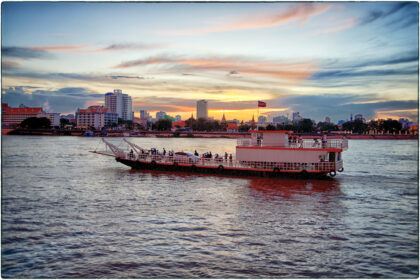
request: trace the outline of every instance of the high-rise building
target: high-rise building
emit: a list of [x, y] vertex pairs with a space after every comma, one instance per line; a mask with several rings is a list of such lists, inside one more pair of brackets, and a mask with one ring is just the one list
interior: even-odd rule
[[207, 104], [208, 106], [208, 101], [204, 100], [201, 100], [197, 101], [197, 119], [201, 118], [208, 119], [208, 109]]
[[326, 123], [330, 123], [331, 121], [330, 117], [326, 116], [328, 117], [325, 117], [325, 121]]
[[158, 112], [156, 112], [156, 120], [159, 120], [164, 118], [166, 114], [166, 112], [160, 111]]
[[294, 121], [298, 121], [302, 119], [299, 113], [300, 112], [293, 112], [292, 115], [292, 120]]
[[116, 113], [118, 114], [118, 118], [120, 118], [124, 120], [133, 120], [132, 101], [131, 96], [122, 93], [122, 90], [116, 89], [115, 88], [114, 92], [106, 93], [105, 96], [105, 107], [109, 109], [111, 113]]
[[176, 115], [176, 117], [175, 117], [177, 122], [183, 121], [182, 120], [182, 119], [180, 115]]
[[145, 110], [140, 110], [140, 118], [148, 118], [149, 115], [147, 111]]

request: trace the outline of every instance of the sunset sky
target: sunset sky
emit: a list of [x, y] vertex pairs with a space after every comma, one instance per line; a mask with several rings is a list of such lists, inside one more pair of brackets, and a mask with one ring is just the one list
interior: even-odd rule
[[118, 88], [132, 96], [136, 118], [140, 109], [147, 109], [154, 117], [156, 111], [162, 110], [173, 116], [179, 114], [184, 118], [196, 113], [196, 100], [208, 99], [209, 115], [220, 120], [224, 112], [228, 119], [250, 120], [257, 111], [257, 100], [267, 102], [267, 107], [259, 110], [260, 115], [290, 115], [297, 110], [302, 117], [322, 121], [327, 115], [335, 122], [349, 119], [351, 114], [362, 114], [366, 119], [406, 117], [418, 122], [418, 2], [389, 2], [219, 3], [137, 3], [2, 2], [2, 101], [13, 107], [22, 103], [28, 106], [41, 106], [49, 112], [74, 113], [76, 109], [104, 103], [104, 94]]

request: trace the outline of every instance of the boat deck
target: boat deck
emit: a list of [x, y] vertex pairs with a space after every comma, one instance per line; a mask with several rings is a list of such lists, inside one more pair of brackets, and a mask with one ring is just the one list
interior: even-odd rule
[[[311, 173], [327, 173], [333, 170], [340, 170], [343, 166], [343, 160], [333, 162], [302, 163], [290, 162], [274, 162], [238, 161], [234, 156], [231, 161], [230, 159], [221, 158], [217, 159], [213, 158], [201, 158], [197, 160], [193, 158], [186, 158], [180, 159], [173, 156], [163, 155], [154, 155], [144, 154], [136, 155], [128, 152], [116, 158], [126, 161], [139, 162], [143, 164], [162, 165], [171, 165], [188, 167], [229, 169], [242, 170], [265, 171], [288, 172], [300, 172], [305, 171]], [[111, 151], [92, 151], [95, 153], [111, 156], [115, 156]]]

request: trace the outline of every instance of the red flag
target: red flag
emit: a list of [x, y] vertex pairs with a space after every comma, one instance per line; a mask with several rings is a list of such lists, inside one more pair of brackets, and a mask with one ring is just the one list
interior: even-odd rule
[[266, 107], [266, 103], [261, 101], [258, 101], [258, 107]]

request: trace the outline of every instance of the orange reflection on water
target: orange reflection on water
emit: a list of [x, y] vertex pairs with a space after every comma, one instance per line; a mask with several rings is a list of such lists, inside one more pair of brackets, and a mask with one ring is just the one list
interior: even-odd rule
[[280, 198], [287, 199], [292, 199], [294, 195], [300, 195], [311, 196], [315, 195], [328, 196], [333, 195], [337, 196], [341, 194], [339, 180], [328, 178], [322, 180], [318, 179], [307, 179], [275, 178], [262, 177], [242, 176], [238, 176], [215, 174], [210, 174], [194, 173], [175, 171], [143, 170], [130, 170], [129, 173], [138, 173], [149, 174], [154, 177], [160, 177], [162, 176], [183, 178], [185, 180], [193, 180], [198, 177], [204, 177], [215, 178], [217, 181], [224, 178], [229, 179], [236, 179], [249, 181], [247, 185], [250, 190], [255, 191], [263, 195], [268, 200]]

